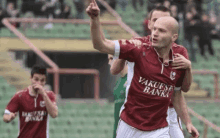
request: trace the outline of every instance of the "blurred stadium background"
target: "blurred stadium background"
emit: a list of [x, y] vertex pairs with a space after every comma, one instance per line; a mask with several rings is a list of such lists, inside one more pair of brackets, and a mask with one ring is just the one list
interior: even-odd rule
[[[111, 138], [113, 134], [114, 114], [113, 89], [117, 76], [110, 76], [107, 55], [100, 53], [93, 49], [90, 37], [90, 32], [89, 19], [84, 10], [88, 4], [89, 0], [60, 0], [47, 2], [42, 0], [0, 0], [0, 20], [4, 21], [0, 25], [0, 109], [2, 116], [6, 105], [15, 92], [28, 86], [29, 85], [30, 69], [35, 63], [39, 63], [43, 64], [49, 68], [50, 73], [46, 87], [57, 93], [59, 112], [59, 116], [55, 119], [50, 119], [50, 127], [49, 132], [51, 138]], [[219, 98], [220, 48], [219, 36], [220, 20], [219, 10], [220, 0], [189, 0], [188, 3], [178, 3], [182, 0], [173, 1], [159, 0], [144, 1], [134, 0], [97, 0], [101, 10], [101, 18], [105, 36], [110, 39], [129, 39], [136, 36], [142, 36], [147, 35], [148, 31], [146, 27], [147, 23], [146, 19], [149, 12], [155, 5], [163, 4], [170, 7], [173, 13], [180, 24], [180, 38], [177, 42], [187, 47], [192, 63], [194, 76], [194, 81], [189, 92], [185, 94], [191, 117], [193, 123], [199, 131], [202, 138], [220, 138], [220, 109]], [[186, 32], [196, 34], [197, 29], [190, 29], [195, 32], [188, 32], [185, 23], [187, 19], [185, 15], [190, 12], [193, 16], [193, 21], [202, 20], [202, 13], [206, 13], [210, 19], [209, 22], [212, 27], [210, 37], [215, 54], [213, 55], [206, 54], [206, 56], [200, 54], [200, 52], [197, 35], [193, 35], [192, 43], [193, 49], [186, 44]], [[16, 119], [9, 124], [5, 124], [1, 118], [0, 123], [0, 138], [15, 138], [18, 131], [18, 124]], [[183, 125], [185, 137], [189, 138], [184, 125]]]

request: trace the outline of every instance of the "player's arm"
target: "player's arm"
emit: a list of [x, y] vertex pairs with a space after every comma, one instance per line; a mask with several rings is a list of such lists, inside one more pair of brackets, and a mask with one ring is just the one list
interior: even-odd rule
[[[119, 58], [115, 59], [114, 60], [110, 68], [110, 72], [112, 75], [116, 75], [120, 73], [124, 68], [126, 60], [122, 59], [117, 59]], [[113, 42], [113, 41], [106, 38], [105, 37], [103, 30], [102, 30], [100, 26], [100, 30], [101, 38], [102, 40], [110, 43]]]
[[17, 115], [16, 111], [17, 112], [18, 112], [19, 106], [19, 95], [17, 92], [12, 98], [8, 104], [5, 110], [3, 117], [3, 121], [7, 123], [11, 122]]
[[[113, 75], [117, 75], [118, 74], [124, 69], [126, 60], [122, 59], [115, 59], [112, 64], [110, 70], [111, 74]], [[139, 46], [143, 43], [139, 40], [132, 39], [128, 41], [133, 44], [134, 44], [134, 46], [138, 47]]]
[[6, 123], [8, 123], [12, 121], [17, 115], [17, 113], [7, 112], [9, 113], [4, 113], [3, 117], [3, 121]]
[[192, 81], [192, 73], [191, 64], [190, 67], [186, 69], [185, 74], [183, 81], [182, 87], [182, 91], [187, 92], [189, 91]]
[[183, 92], [188, 92], [190, 88], [192, 81], [192, 72], [191, 61], [186, 58], [182, 55], [178, 54], [176, 54], [174, 60], [173, 64], [172, 62], [173, 68], [174, 69], [185, 69], [185, 76], [184, 76], [181, 88]]
[[87, 7], [86, 11], [90, 17], [91, 21], [90, 19], [91, 36], [93, 44], [93, 47], [99, 51], [105, 53], [109, 54], [114, 55], [115, 49], [115, 43], [113, 41], [109, 41], [106, 39], [102, 37], [104, 37], [101, 32], [101, 26], [99, 16], [100, 18], [100, 10], [95, 0], [91, 0], [91, 2], [89, 6]]
[[199, 137], [199, 133], [195, 127], [193, 125], [191, 121], [190, 117], [188, 113], [186, 101], [183, 94], [182, 94], [181, 90], [175, 90], [173, 95], [172, 97], [172, 101], [175, 109], [178, 115], [186, 126], [186, 127], [188, 131], [191, 135], [197, 137], [195, 138]]
[[190, 124], [192, 123], [188, 113], [187, 106], [184, 96], [181, 91], [182, 90], [175, 90], [172, 98], [172, 102], [177, 113], [178, 114], [185, 125]]
[[42, 95], [45, 102], [45, 105], [47, 110], [49, 114], [52, 118], [56, 118], [58, 115], [58, 109], [56, 105], [56, 104], [53, 103], [46, 93], [45, 93]]
[[115, 59], [112, 64], [110, 70], [110, 71], [112, 75], [116, 75], [120, 73], [123, 69], [125, 65], [126, 60], [120, 59]]
[[54, 96], [50, 98], [47, 93], [45, 89], [43, 88], [44, 87], [38, 84], [34, 84], [33, 87], [36, 91], [37, 90], [38, 93], [42, 95], [44, 102], [45, 100], [45, 105], [49, 115], [53, 118], [56, 118], [58, 115], [58, 109], [56, 105], [55, 100], [56, 99], [55, 96]]

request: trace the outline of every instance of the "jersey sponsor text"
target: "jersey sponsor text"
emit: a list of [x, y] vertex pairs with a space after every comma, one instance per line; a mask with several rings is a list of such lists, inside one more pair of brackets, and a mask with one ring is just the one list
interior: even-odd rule
[[142, 77], [140, 77], [139, 82], [140, 83], [145, 85], [145, 87], [143, 91], [144, 92], [148, 94], [155, 95], [162, 97], [169, 97], [169, 93], [173, 91], [174, 90], [174, 86], [165, 84], [160, 82], [149, 80], [146, 79]]

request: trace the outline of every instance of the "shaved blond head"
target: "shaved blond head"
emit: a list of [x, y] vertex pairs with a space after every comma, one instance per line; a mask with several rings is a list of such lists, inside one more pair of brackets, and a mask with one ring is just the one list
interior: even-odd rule
[[157, 48], [163, 48], [172, 46], [172, 42], [173, 44], [178, 38], [178, 33], [179, 27], [178, 23], [175, 18], [169, 16], [165, 16], [165, 17], [158, 18], [154, 24], [153, 30], [151, 35], [152, 37], [152, 46], [156, 47]]
[[166, 17], [162, 17], [158, 19], [157, 20], [155, 23], [160, 24], [167, 28], [168, 30], [172, 31], [173, 34], [178, 34], [179, 26], [179, 25], [176, 19], [170, 16], [164, 16]]

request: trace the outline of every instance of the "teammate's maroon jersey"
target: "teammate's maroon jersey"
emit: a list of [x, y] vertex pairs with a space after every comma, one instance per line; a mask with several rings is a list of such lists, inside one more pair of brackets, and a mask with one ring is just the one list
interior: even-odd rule
[[167, 115], [167, 111], [174, 89], [180, 89], [185, 74], [185, 70], [178, 70], [172, 69], [172, 65], [170, 64], [173, 60], [175, 53], [179, 53], [186, 49], [182, 46], [176, 45], [171, 47], [170, 54], [170, 59], [169, 63], [163, 63], [163, 59], [159, 58], [158, 54], [154, 48], [149, 44], [139, 47], [134, 46], [131, 41], [127, 40], [120, 40], [115, 42], [115, 56], [135, 63], [134, 68], [134, 74], [129, 90], [127, 98], [127, 102], [125, 104], [125, 108], [122, 112], [120, 117], [124, 121], [133, 127], [145, 131], [150, 131], [164, 127], [166, 127], [168, 124], [166, 120]]
[[[132, 39], [139, 40], [143, 43], [146, 43], [150, 45], [152, 43], [151, 40], [151, 35], [149, 35], [145, 37], [136, 37]], [[179, 50], [176, 52], [182, 55], [188, 59], [189, 57], [188, 58], [188, 53], [185, 47], [184, 47], [180, 45], [178, 46], [183, 47], [181, 49], [183, 50]], [[173, 44], [172, 46], [176, 47], [178, 44], [174, 43]], [[172, 101], [169, 106], [169, 107], [173, 107]]]
[[[49, 117], [48, 113], [46, 109], [45, 102], [40, 94], [39, 93], [37, 97], [33, 97], [29, 94], [29, 90], [28, 88], [23, 90], [16, 93], [12, 98], [8, 104], [6, 108], [6, 112], [7, 111], [15, 113], [15, 112], [19, 112], [19, 123], [20, 125], [18, 138], [49, 138]], [[56, 98], [55, 94], [52, 91], [48, 91], [46, 92], [51, 101], [55, 104], [56, 104]]]

